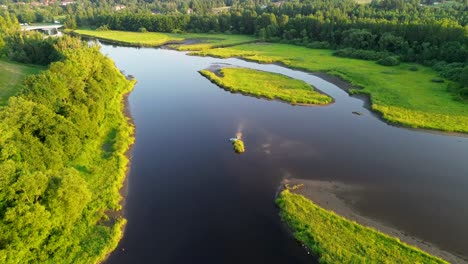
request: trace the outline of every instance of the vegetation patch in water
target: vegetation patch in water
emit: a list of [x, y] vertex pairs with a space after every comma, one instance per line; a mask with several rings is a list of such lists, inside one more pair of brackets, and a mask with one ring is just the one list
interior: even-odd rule
[[243, 153], [245, 152], [245, 148], [244, 143], [241, 139], [237, 139], [233, 141], [232, 140], [232, 144], [235, 152], [238, 153]]
[[270, 99], [277, 99], [294, 104], [328, 104], [332, 102], [332, 98], [315, 90], [312, 86], [300, 80], [293, 79], [284, 75], [245, 68], [222, 68], [219, 73], [215, 73], [209, 70], [204, 70], [200, 71], [201, 74], [219, 86], [230, 91]]
[[283, 221], [293, 230], [295, 238], [303, 243], [316, 254], [320, 259], [320, 263], [438, 263], [448, 263], [437, 257], [431, 255], [417, 248], [401, 242], [397, 239], [386, 235], [373, 229], [348, 220], [330, 211], [323, 209], [301, 195], [293, 193], [286, 188], [279, 196], [276, 201], [280, 209], [280, 215]]

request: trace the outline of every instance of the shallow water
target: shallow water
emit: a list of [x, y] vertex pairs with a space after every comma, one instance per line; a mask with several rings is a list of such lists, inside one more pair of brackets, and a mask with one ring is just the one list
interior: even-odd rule
[[[102, 52], [109, 55], [126, 74], [134, 75], [138, 82], [129, 99], [131, 112], [136, 125], [136, 142], [134, 146], [126, 208], [127, 226], [124, 237], [118, 249], [110, 256], [108, 263], [307, 263], [314, 260], [292, 237], [280, 220], [274, 202], [275, 193], [282, 179], [286, 177], [340, 181], [364, 186], [363, 190], [352, 194], [348, 197], [362, 213], [437, 245], [443, 249], [468, 257], [468, 147], [468, 138], [410, 130], [387, 125], [363, 107], [363, 101], [352, 97], [334, 85], [310, 74], [273, 65], [261, 65], [236, 59], [222, 59], [188, 56], [180, 52], [162, 49], [103, 46]], [[219, 88], [196, 72], [209, 67], [214, 63], [223, 63], [281, 73], [310, 83], [333, 97], [336, 101], [333, 105], [322, 107], [302, 107], [230, 93]], [[247, 153], [235, 155], [228, 140], [240, 129], [243, 133]], [[353, 111], [363, 112], [361, 116], [352, 114]]]

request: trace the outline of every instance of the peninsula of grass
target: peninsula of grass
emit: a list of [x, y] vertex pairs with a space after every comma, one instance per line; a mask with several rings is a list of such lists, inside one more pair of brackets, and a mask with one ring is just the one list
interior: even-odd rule
[[386, 235], [371, 228], [369, 228], [348, 220], [330, 211], [323, 209], [301, 195], [293, 193], [288, 190], [284, 190], [280, 195], [276, 201], [280, 209], [280, 215], [283, 221], [293, 230], [295, 238], [303, 243], [319, 257], [321, 263], [424, 263], [449, 263], [439, 258], [431, 255], [417, 248], [401, 242], [397, 239]]
[[253, 36], [240, 35], [214, 34], [182, 33], [176, 33], [140, 32], [112, 31], [114, 30], [102, 31], [79, 29], [72, 32], [80, 35], [118, 43], [130, 45], [154, 47], [170, 44], [171, 48], [183, 51], [189, 51], [202, 50], [221, 47], [225, 47], [254, 42], [257, 40]]
[[293, 104], [316, 105], [322, 105], [332, 103], [332, 98], [315, 90], [312, 86], [300, 80], [293, 79], [289, 77], [279, 74], [244, 68], [223, 68], [215, 73], [209, 70], [204, 70], [200, 71], [201, 74], [219, 86], [231, 92], [238, 92], [243, 94], [266, 98], [271, 100], [275, 99], [287, 102]]
[[36, 66], [32, 66], [0, 60], [0, 106], [6, 105], [8, 98], [17, 94], [19, 90], [23, 87], [23, 79], [27, 76], [33, 74], [39, 73], [41, 70], [41, 68]]
[[373, 110], [379, 112], [386, 121], [410, 127], [433, 129], [445, 131], [468, 133], [468, 103], [455, 100], [451, 93], [447, 91], [447, 83], [435, 83], [430, 80], [441, 78], [430, 68], [418, 65], [418, 71], [411, 71], [413, 64], [403, 63], [397, 66], [389, 67], [379, 65], [374, 62], [333, 56], [333, 50], [311, 49], [303, 47], [283, 44], [258, 43], [242, 45], [225, 48], [210, 49], [191, 53], [193, 55], [221, 57], [219, 58], [237, 57], [262, 63], [281, 63], [288, 67], [300, 69], [312, 72], [324, 72], [328, 74], [337, 76], [360, 88], [351, 90], [351, 93], [362, 93], [370, 95]]

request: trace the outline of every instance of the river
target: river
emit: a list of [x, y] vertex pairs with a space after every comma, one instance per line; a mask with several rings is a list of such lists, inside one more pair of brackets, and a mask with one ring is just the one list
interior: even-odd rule
[[[133, 149], [125, 211], [128, 222], [123, 239], [106, 263], [311, 263], [315, 261], [295, 240], [280, 220], [274, 199], [281, 181], [286, 177], [321, 180], [330, 180], [362, 186], [361, 190], [353, 193], [354, 207], [364, 215], [390, 225], [447, 250], [468, 258], [468, 153], [468, 137], [457, 136], [400, 128], [386, 124], [363, 107], [363, 101], [352, 97], [336, 86], [308, 73], [292, 70], [275, 65], [263, 65], [236, 59], [223, 59], [189, 56], [184, 53], [165, 49], [119, 47], [102, 44], [102, 52], [114, 60], [119, 69], [139, 80], [129, 98], [130, 110], [136, 126], [136, 142]], [[216, 63], [224, 63], [279, 73], [308, 82], [336, 99], [334, 104], [322, 107], [292, 106], [288, 104], [229, 93], [217, 87], [197, 72]], [[242, 129], [247, 152], [239, 156], [234, 153], [228, 140]], [[356, 116], [353, 111], [362, 112]]]

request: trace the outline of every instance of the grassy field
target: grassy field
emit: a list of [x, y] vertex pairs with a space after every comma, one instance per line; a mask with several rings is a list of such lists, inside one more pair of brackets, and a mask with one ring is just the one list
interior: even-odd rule
[[304, 197], [300, 195], [292, 193], [288, 190], [284, 190], [276, 201], [281, 210], [280, 212], [281, 218], [293, 229], [295, 238], [302, 242], [319, 256], [321, 263], [448, 263], [443, 260], [428, 254], [414, 247], [405, 244], [394, 238], [388, 236], [373, 229], [355, 223], [322, 208], [316, 205]]
[[6, 105], [8, 98], [16, 94], [22, 86], [22, 82], [24, 78], [28, 75], [37, 73], [41, 70], [39, 67], [29, 66], [11, 62], [0, 60], [0, 106]]
[[216, 84], [230, 91], [237, 92], [244, 94], [260, 97], [264, 97], [268, 99], [276, 99], [295, 104], [327, 104], [332, 102], [332, 98], [328, 96], [315, 91], [313, 87], [302, 81], [293, 79], [283, 75], [274, 73], [267, 72], [244, 68], [222, 68], [218, 74], [208, 70], [199, 71], [201, 74]]
[[218, 47], [223, 47], [248, 43], [257, 41], [254, 37], [242, 35], [210, 34], [198, 34], [186, 33], [178, 34], [164, 33], [148, 32], [144, 33], [136, 32], [112, 31], [100, 31], [80, 29], [73, 32], [84, 36], [93, 37], [101, 39], [125, 44], [129, 44], [143, 46], [159, 46], [167, 44], [181, 42], [189, 40], [194, 40], [192, 44], [182, 45], [171, 44], [171, 47], [176, 49], [185, 51], [190, 50], [203, 50]]
[[[468, 133], [468, 104], [454, 100], [451, 94], [446, 89], [447, 83], [431, 83], [432, 79], [440, 78], [436, 72], [429, 68], [418, 65], [404, 63], [398, 66], [388, 67], [379, 65], [374, 62], [333, 56], [333, 50], [321, 50], [283, 44], [274, 44], [256, 43], [216, 49], [205, 50], [191, 53], [195, 55], [221, 57], [221, 58], [238, 57], [263, 63], [281, 63], [289, 67], [301, 69], [313, 72], [325, 72], [342, 78], [357, 87], [363, 87], [353, 92], [370, 94], [372, 102], [372, 109], [382, 114], [383, 118], [388, 121], [410, 127], [432, 129]], [[409, 70], [413, 65], [419, 69], [415, 71]]]

